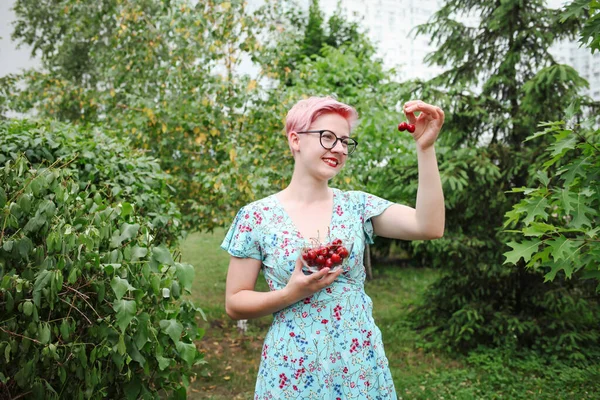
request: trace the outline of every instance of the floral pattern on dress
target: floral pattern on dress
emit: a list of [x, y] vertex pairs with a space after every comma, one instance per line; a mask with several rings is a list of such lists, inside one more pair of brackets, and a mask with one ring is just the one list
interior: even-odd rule
[[[365, 192], [333, 190], [333, 211], [330, 226], [330, 237], [352, 238], [354, 245], [343, 272], [330, 286], [298, 302], [275, 313], [273, 322], [265, 338], [255, 390], [254, 400], [281, 399], [358, 399], [387, 400], [397, 398], [379, 330], [372, 317], [372, 301], [363, 288], [366, 276], [363, 260], [365, 243], [373, 243], [374, 234], [371, 218], [380, 214], [393, 203]], [[265, 278], [271, 290], [278, 290], [285, 287], [293, 271], [301, 248], [305, 241], [275, 195], [272, 195], [247, 205], [239, 211], [221, 246], [233, 256], [260, 260]]]

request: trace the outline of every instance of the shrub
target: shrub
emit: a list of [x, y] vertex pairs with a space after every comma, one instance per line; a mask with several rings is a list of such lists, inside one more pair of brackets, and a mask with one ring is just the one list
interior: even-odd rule
[[170, 250], [181, 235], [178, 209], [170, 200], [171, 192], [156, 161], [136, 153], [119, 140], [109, 137], [97, 129], [76, 129], [66, 124], [7, 121], [0, 123], [0, 305], [3, 314], [0, 323], [0, 395], [40, 398], [157, 398], [160, 389], [184, 399], [191, 366], [202, 359], [193, 342], [202, 335], [195, 322], [197, 308], [181, 296], [190, 291], [194, 272], [192, 265], [176, 262]]

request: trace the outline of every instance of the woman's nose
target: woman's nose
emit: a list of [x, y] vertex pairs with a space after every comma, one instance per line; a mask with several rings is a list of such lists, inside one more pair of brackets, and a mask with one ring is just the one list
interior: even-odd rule
[[339, 153], [346, 154], [346, 150], [343, 145], [341, 140], [337, 140], [333, 147], [329, 150], [332, 152], [334, 152], [334, 151]]

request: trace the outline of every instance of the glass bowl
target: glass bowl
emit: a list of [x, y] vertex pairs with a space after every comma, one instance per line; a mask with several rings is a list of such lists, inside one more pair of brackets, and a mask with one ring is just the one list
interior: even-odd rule
[[354, 243], [345, 241], [341, 239], [336, 239], [323, 244], [317, 241], [310, 242], [301, 248], [300, 257], [305, 268], [312, 273], [318, 272], [324, 268], [329, 267], [330, 269], [329, 273], [333, 273], [347, 264], [353, 249]]

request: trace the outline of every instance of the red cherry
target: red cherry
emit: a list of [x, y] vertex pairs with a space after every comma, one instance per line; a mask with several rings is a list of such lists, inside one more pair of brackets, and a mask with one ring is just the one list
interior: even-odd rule
[[319, 255], [326, 256], [328, 255], [328, 249], [327, 247], [323, 247], [319, 249], [318, 252]]
[[405, 122], [401, 122], [398, 126], [398, 130], [401, 131], [407, 130], [408, 128], [408, 124]]
[[325, 265], [326, 260], [324, 256], [322, 255], [318, 255], [315, 261], [319, 265]]
[[334, 253], [330, 258], [330, 259], [334, 265], [337, 265], [341, 263], [342, 259], [340, 255]]
[[307, 253], [309, 260], [315, 260], [317, 256], [317, 253], [313, 250], [309, 250]]
[[330, 268], [331, 268], [335, 265], [334, 264], [331, 258], [328, 258], [325, 263], [325, 267]]
[[340, 247], [340, 248], [337, 253], [342, 259], [344, 259], [348, 257], [349, 253], [349, 251], [344, 247]]
[[308, 252], [303, 252], [302, 255], [303, 260], [307, 262], [311, 261], [310, 257], [309, 256]]
[[409, 124], [408, 123], [407, 128], [410, 133], [414, 133], [416, 128], [414, 124]]
[[335, 238], [332, 242], [333, 245], [338, 246], [342, 244], [342, 240], [338, 238], [336, 240]]

